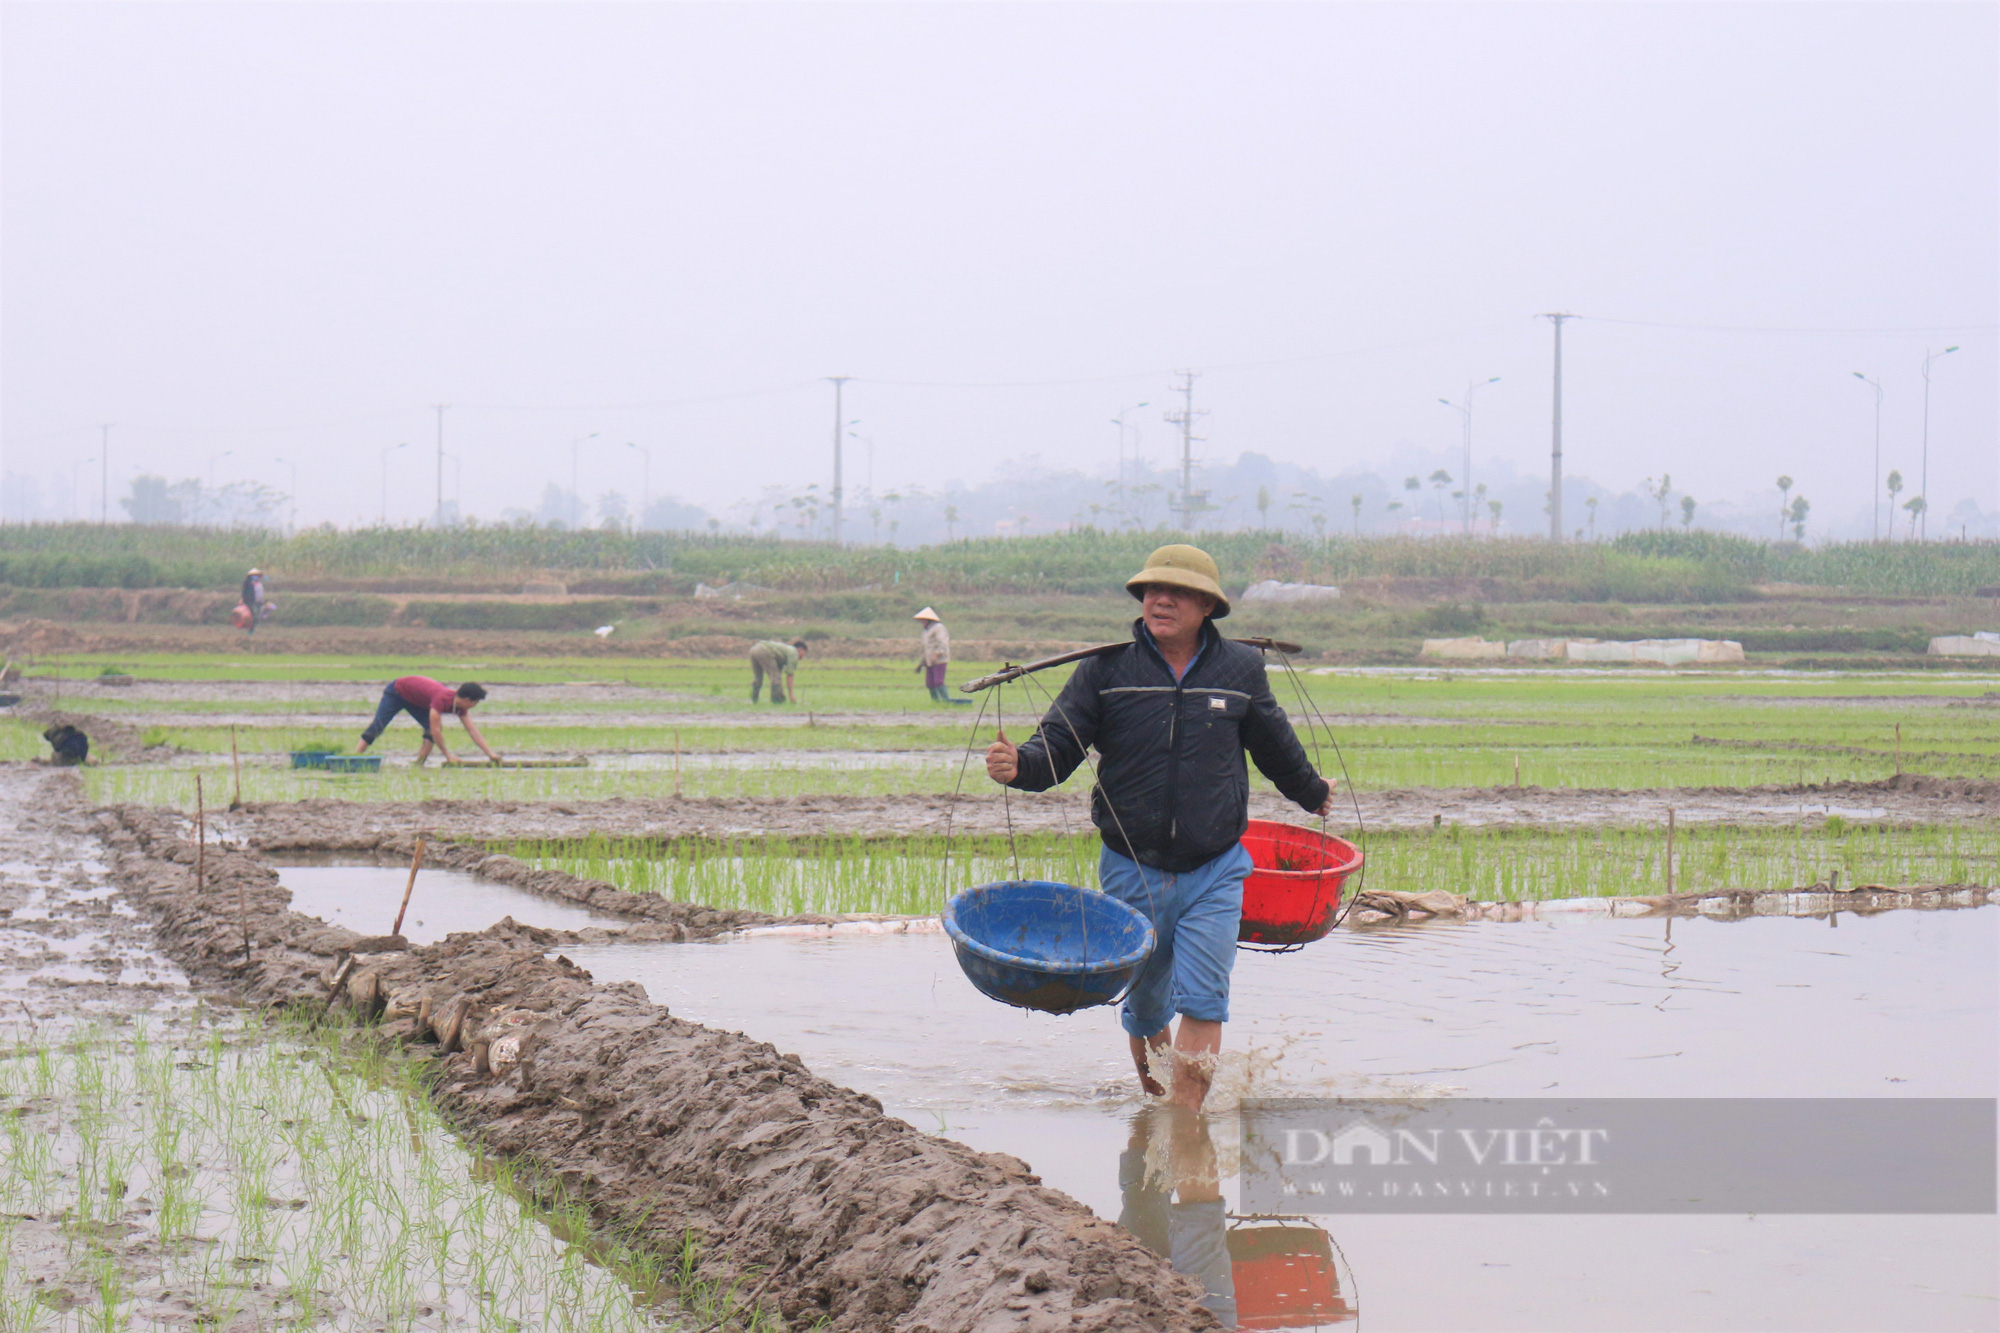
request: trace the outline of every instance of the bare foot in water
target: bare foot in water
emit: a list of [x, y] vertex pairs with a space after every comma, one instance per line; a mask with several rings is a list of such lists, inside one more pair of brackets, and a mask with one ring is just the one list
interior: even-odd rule
[[1169, 1048], [1169, 1031], [1165, 1029], [1149, 1038], [1127, 1037], [1141, 1087], [1146, 1095], [1156, 1098], [1166, 1097], [1167, 1089], [1151, 1072], [1152, 1060], [1155, 1052], [1164, 1057]]

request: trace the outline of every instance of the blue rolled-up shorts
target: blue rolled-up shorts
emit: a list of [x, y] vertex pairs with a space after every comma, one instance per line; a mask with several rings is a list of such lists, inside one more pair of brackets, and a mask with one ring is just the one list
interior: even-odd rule
[[1120, 1022], [1129, 1035], [1145, 1038], [1164, 1030], [1175, 1013], [1203, 1021], [1227, 1022], [1230, 979], [1240, 924], [1243, 882], [1252, 869], [1252, 858], [1240, 843], [1193, 870], [1176, 874], [1142, 865], [1106, 846], [1101, 851], [1099, 873], [1103, 891], [1147, 915], [1154, 925], [1158, 942], [1124, 1001]]
[[391, 682], [385, 689], [379, 702], [376, 714], [369, 726], [361, 733], [363, 742], [370, 745], [383, 733], [398, 714], [406, 712], [418, 725], [426, 741], [434, 740], [429, 731], [428, 710], [406, 702], [396, 690], [395, 684]]

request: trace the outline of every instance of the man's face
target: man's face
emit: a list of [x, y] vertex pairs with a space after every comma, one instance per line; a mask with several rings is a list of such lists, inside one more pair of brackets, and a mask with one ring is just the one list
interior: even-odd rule
[[1214, 600], [1206, 594], [1167, 585], [1149, 584], [1142, 587], [1142, 606], [1145, 623], [1156, 639], [1177, 639], [1196, 632], [1214, 607]]
[[477, 701], [461, 696], [455, 696], [453, 704], [453, 712], [458, 716], [463, 717], [468, 714], [475, 705]]

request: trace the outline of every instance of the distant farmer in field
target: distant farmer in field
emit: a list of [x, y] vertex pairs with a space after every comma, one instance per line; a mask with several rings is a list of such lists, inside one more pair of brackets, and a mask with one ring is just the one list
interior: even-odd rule
[[416, 757], [417, 765], [426, 763], [434, 743], [447, 763], [454, 759], [444, 741], [442, 722], [445, 717], [456, 716], [471, 738], [492, 762], [499, 763], [502, 757], [489, 746], [470, 717], [471, 709], [487, 696], [484, 687], [467, 681], [454, 689], [428, 677], [410, 676], [397, 679], [384, 688], [374, 719], [363, 732], [357, 754], [365, 753], [401, 711], [409, 714], [423, 730], [423, 740]]
[[1132, 628], [1133, 643], [1081, 662], [1032, 738], [1017, 748], [1001, 733], [985, 756], [990, 777], [1019, 790], [1044, 791], [1067, 779], [1093, 745], [1100, 755], [1091, 813], [1103, 840], [1099, 872], [1102, 889], [1150, 917], [1159, 941], [1124, 1002], [1121, 1018], [1144, 1091], [1164, 1095], [1150, 1062], [1168, 1052], [1172, 1015], [1181, 1014], [1178, 1032], [1171, 1035], [1174, 1103], [1199, 1110], [1211, 1083], [1227, 1009], [1245, 879], [1253, 863], [1239, 841], [1248, 824], [1246, 753], [1289, 800], [1322, 817], [1332, 809], [1331, 785], [1317, 774], [1269, 686], [1260, 652], [1222, 638], [1212, 623], [1231, 611], [1212, 557], [1190, 545], [1158, 548], [1126, 586], [1144, 609]]
[[970, 704], [970, 700], [952, 698], [945, 680], [950, 657], [950, 641], [947, 629], [933, 608], [926, 606], [913, 618], [922, 624], [918, 670], [923, 673], [927, 690], [934, 701], [941, 703], [959, 703]]
[[254, 634], [257, 621], [265, 615], [265, 588], [262, 570], [253, 567], [247, 573], [241, 586], [240, 601], [233, 618], [237, 625], [245, 629], [247, 634]]
[[761, 641], [752, 646], [749, 657], [753, 672], [752, 703], [757, 702], [766, 677], [770, 680], [770, 703], [783, 704], [789, 699], [796, 701], [795, 675], [800, 659], [809, 649], [804, 640], [795, 640], [788, 644], [776, 641]]

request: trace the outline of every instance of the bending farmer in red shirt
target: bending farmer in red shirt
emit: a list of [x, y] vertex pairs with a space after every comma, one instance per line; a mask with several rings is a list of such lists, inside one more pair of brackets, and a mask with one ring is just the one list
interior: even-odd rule
[[483, 686], [468, 682], [454, 689], [428, 677], [410, 676], [397, 679], [385, 687], [374, 719], [362, 733], [361, 743], [356, 753], [365, 753], [400, 712], [406, 712], [423, 728], [424, 736], [415, 763], [424, 765], [435, 743], [447, 763], [453, 759], [443, 739], [443, 717], [456, 715], [470, 737], [495, 764], [502, 758], [487, 743], [470, 717], [471, 709], [487, 696]]

